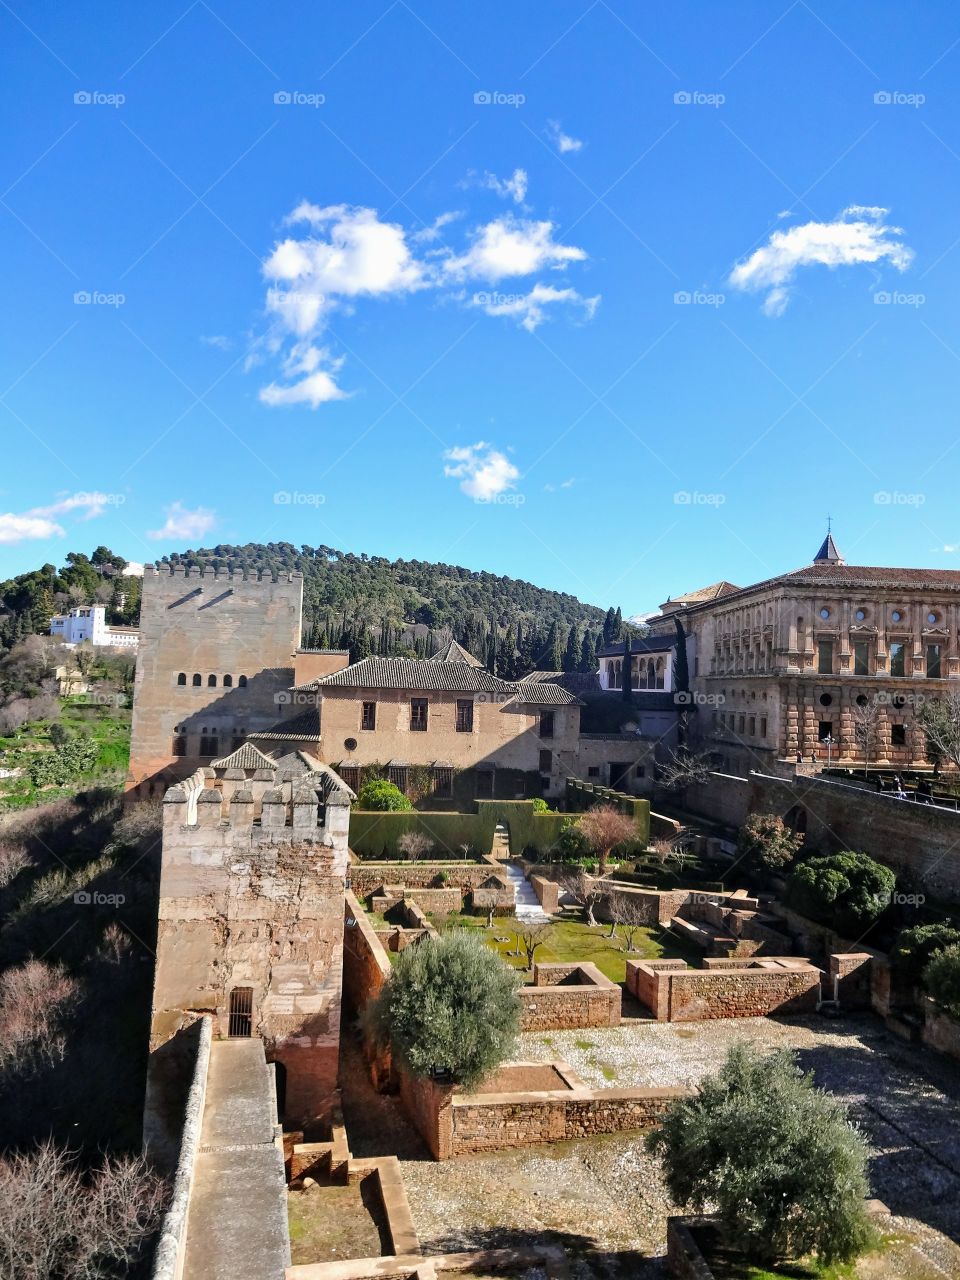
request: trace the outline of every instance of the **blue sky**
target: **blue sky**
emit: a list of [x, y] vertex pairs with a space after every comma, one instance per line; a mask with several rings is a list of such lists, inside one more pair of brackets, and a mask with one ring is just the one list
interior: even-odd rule
[[454, 6], [431, 0], [362, 0], [349, 6], [190, 2], [128, 7], [12, 0], [0, 6], [0, 99], [5, 143], [0, 185], [7, 302], [0, 317], [0, 575], [106, 543], [136, 562], [201, 544], [277, 540], [460, 564], [527, 579], [632, 613], [721, 577], [743, 584], [810, 560], [832, 512], [838, 543], [850, 562], [960, 567], [957, 503], [960, 255], [960, 9], [948, 3], [639, 3], [617, 0]]

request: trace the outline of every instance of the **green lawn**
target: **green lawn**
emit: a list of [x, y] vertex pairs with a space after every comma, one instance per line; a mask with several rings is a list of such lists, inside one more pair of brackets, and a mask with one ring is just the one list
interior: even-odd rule
[[[90, 735], [98, 746], [98, 757], [93, 768], [79, 775], [64, 786], [50, 786], [37, 791], [26, 772], [17, 777], [0, 779], [0, 810], [19, 809], [73, 794], [90, 785], [122, 785], [128, 766], [131, 713], [129, 709], [108, 704], [89, 702], [82, 697], [61, 699], [61, 725], [74, 735]], [[0, 738], [0, 768], [25, 770], [38, 753], [56, 750], [49, 737], [49, 726], [45, 721], [26, 724], [12, 736]]]

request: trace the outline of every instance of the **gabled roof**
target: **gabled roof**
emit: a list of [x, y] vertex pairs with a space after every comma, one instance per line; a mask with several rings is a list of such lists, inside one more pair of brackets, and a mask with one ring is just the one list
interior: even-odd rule
[[303, 689], [314, 688], [321, 690], [338, 687], [446, 692], [493, 692], [511, 694], [514, 690], [514, 685], [489, 673], [480, 665], [475, 666], [463, 661], [370, 657], [299, 687]]
[[557, 683], [528, 680], [520, 680], [516, 686], [516, 698], [518, 702], [534, 705], [552, 706], [569, 705], [577, 705], [580, 700]]
[[661, 610], [667, 612], [675, 611], [678, 606], [691, 606], [713, 600], [740, 590], [737, 586], [725, 580], [692, 591], [671, 597], [661, 605]]
[[484, 667], [482, 663], [451, 637], [448, 643], [435, 652], [428, 660], [435, 663], [442, 662], [465, 663], [473, 667], [479, 668]]
[[[321, 741], [319, 709], [315, 707], [297, 716], [279, 721], [266, 730], [252, 732], [248, 735], [250, 739], [270, 741]], [[273, 761], [270, 762], [271, 767], [276, 767]]]
[[[642, 638], [634, 638], [632, 643], [631, 650], [632, 655], [648, 653], [662, 653], [673, 649], [676, 644], [676, 634], [669, 633], [664, 635], [655, 635]], [[618, 656], [622, 657], [625, 652], [625, 641], [617, 641], [603, 647], [599, 650], [599, 656], [603, 657]]]
[[212, 769], [230, 769], [253, 770], [265, 768], [272, 770], [276, 768], [276, 763], [250, 742], [246, 741], [230, 755], [212, 762]]

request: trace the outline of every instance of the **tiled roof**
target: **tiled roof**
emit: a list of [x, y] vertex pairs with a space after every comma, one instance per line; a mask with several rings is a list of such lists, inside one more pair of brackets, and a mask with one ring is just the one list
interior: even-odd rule
[[724, 580], [705, 587], [671, 597], [662, 605], [660, 609], [666, 609], [670, 606], [700, 604], [740, 590], [736, 585]]
[[479, 668], [484, 667], [482, 663], [455, 640], [451, 639], [448, 643], [431, 656], [427, 661], [434, 662], [444, 662], [465, 663], [473, 667]]
[[336, 672], [318, 678], [305, 687], [323, 689], [339, 687], [447, 692], [495, 692], [509, 694], [515, 689], [513, 685], [492, 675], [480, 666], [472, 666], [465, 662], [397, 658], [369, 657]]
[[[253, 732], [248, 735], [250, 739], [270, 741], [320, 741], [320, 717], [318, 708], [313, 708], [297, 716], [279, 721], [267, 730]], [[269, 761], [271, 767], [276, 767], [274, 761]]]
[[738, 596], [743, 597], [778, 586], [805, 586], [843, 590], [856, 589], [870, 590], [880, 588], [928, 593], [935, 592], [960, 592], [960, 570], [944, 569], [859, 566], [822, 561], [760, 581], [742, 589], [724, 599], [723, 603], [735, 603]]
[[[632, 655], [648, 653], [664, 652], [673, 649], [676, 643], [675, 633], [665, 635], [658, 635], [641, 638], [634, 638], [631, 648]], [[625, 651], [625, 642], [619, 641], [605, 646], [599, 650], [599, 656], [603, 657], [618, 656], [623, 656]]]
[[516, 697], [519, 702], [534, 705], [554, 706], [563, 705], [578, 705], [578, 700], [575, 696], [559, 685], [554, 683], [522, 680], [516, 684]]
[[246, 741], [236, 750], [231, 754], [218, 760], [213, 761], [211, 767], [215, 769], [238, 769], [242, 770], [267, 768], [272, 769], [276, 767], [275, 762], [268, 757], [250, 742]]

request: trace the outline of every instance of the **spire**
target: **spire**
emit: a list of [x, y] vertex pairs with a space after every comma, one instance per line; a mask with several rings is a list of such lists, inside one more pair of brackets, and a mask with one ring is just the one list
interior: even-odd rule
[[814, 558], [814, 563], [829, 563], [843, 565], [845, 561], [839, 552], [832, 535], [832, 519], [828, 515], [828, 528], [826, 537]]

